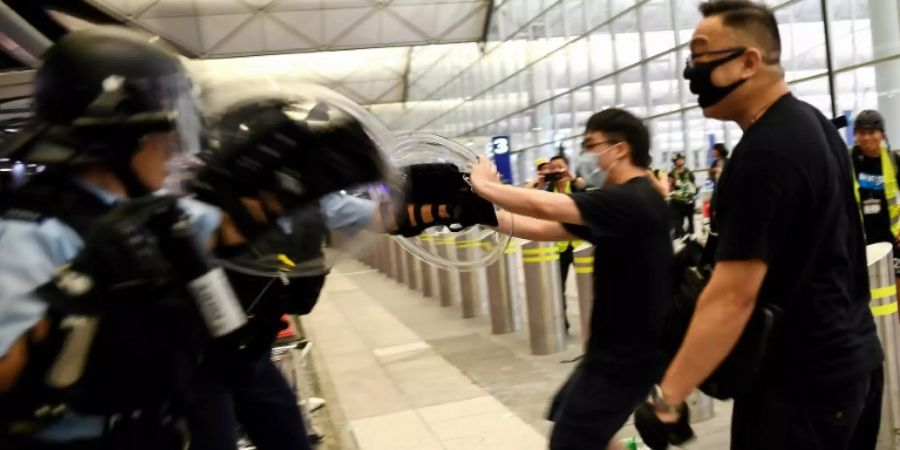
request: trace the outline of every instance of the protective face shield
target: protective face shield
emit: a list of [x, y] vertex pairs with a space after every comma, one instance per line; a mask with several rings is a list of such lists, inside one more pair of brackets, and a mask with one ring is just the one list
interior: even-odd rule
[[[221, 238], [218, 263], [229, 269], [251, 275], [291, 277], [325, 275], [338, 261], [359, 254], [374, 238], [379, 227], [376, 213], [382, 205], [403, 201], [402, 190], [396, 187], [397, 176], [384, 151], [395, 146], [393, 135], [361, 106], [333, 91], [317, 86], [287, 80], [260, 84], [259, 80], [212, 80], [203, 86], [203, 104], [206, 115], [209, 147], [201, 156], [202, 163], [190, 178], [191, 190], [199, 199], [222, 208], [227, 214]], [[236, 244], [227, 235], [229, 226], [248, 242]]]
[[[470, 189], [467, 179], [468, 168], [479, 155], [471, 149], [455, 141], [434, 134], [414, 133], [401, 136], [392, 157], [394, 164], [406, 174], [405, 179], [406, 200], [415, 203], [442, 203], [449, 200], [436, 197], [432, 194], [439, 191], [446, 192], [446, 186], [451, 185], [468, 196]], [[451, 226], [439, 225], [428, 229], [419, 237], [395, 237], [401, 246], [418, 258], [437, 267], [467, 271], [481, 268], [494, 262], [503, 254], [510, 242], [512, 230], [508, 229], [495, 230], [482, 225]], [[441, 170], [439, 174], [422, 176], [417, 174], [418, 168], [451, 168], [449, 172]], [[495, 215], [497, 211], [493, 210], [488, 214]]]
[[54, 167], [72, 167], [85, 164], [102, 164], [113, 170], [133, 196], [145, 194], [149, 190], [132, 174], [131, 159], [142, 147], [144, 136], [169, 132], [167, 150], [169, 154], [198, 151], [201, 121], [195, 103], [195, 91], [178, 58], [170, 51], [151, 43], [153, 38], [121, 27], [96, 27], [70, 33], [48, 50], [35, 79], [34, 105], [36, 112], [34, 120], [23, 130], [5, 142], [0, 150], [1, 157]]

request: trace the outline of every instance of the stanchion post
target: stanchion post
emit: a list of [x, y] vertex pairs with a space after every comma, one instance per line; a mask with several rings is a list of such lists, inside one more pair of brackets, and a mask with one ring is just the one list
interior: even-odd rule
[[714, 418], [714, 403], [712, 398], [698, 390], [696, 390], [685, 400], [690, 410], [690, 423], [698, 423]]
[[898, 331], [897, 314], [898, 310], [896, 283], [893, 266], [893, 246], [889, 243], [878, 243], [867, 246], [868, 273], [871, 296], [870, 307], [876, 323], [877, 331], [885, 353], [884, 369], [885, 379], [880, 430], [878, 438], [878, 448], [900, 449], [900, 362], [898, 356]]
[[561, 281], [558, 250], [554, 242], [530, 242], [522, 246], [522, 259], [525, 273], [526, 293], [529, 327], [529, 335], [532, 353], [538, 355], [545, 355], [563, 351], [565, 347], [565, 337], [561, 298]]
[[[455, 302], [459, 295], [459, 282], [458, 271], [451, 269], [444, 269], [442, 268], [438, 270], [438, 282], [440, 305], [444, 307], [452, 306]], [[433, 241], [438, 255], [444, 258], [451, 258], [451, 254], [456, 253], [452, 250], [455, 248], [455, 238], [450, 235], [437, 235]]]
[[519, 255], [519, 243], [510, 242], [501, 257], [487, 268], [488, 299], [492, 329], [492, 334], [502, 334], [514, 332], [520, 329], [522, 324], [521, 303], [521, 291], [518, 278], [518, 271], [521, 263]]
[[406, 284], [407, 273], [406, 266], [406, 256], [405, 258], [406, 251], [400, 244], [397, 239], [393, 239], [393, 243], [395, 251], [396, 275], [395, 280], [402, 284]]
[[419, 266], [417, 258], [410, 252], [404, 249], [404, 254], [406, 274], [406, 283], [409, 288], [413, 290], [418, 290], [420, 281], [419, 270], [418, 271]]
[[[424, 297], [432, 297], [436, 296], [438, 282], [436, 268], [423, 260], [419, 260], [421, 279], [421, 286]], [[423, 245], [434, 249], [434, 236], [427, 234], [423, 234], [418, 238]]]
[[579, 307], [582, 343], [586, 350], [590, 334], [591, 317], [594, 298], [593, 274], [594, 272], [594, 247], [590, 244], [583, 244], [575, 249], [573, 255], [574, 268], [576, 275], [576, 283]]
[[[486, 294], [485, 289], [486, 279], [484, 267], [471, 270], [459, 270], [459, 283], [461, 294], [462, 318], [470, 318], [485, 315], [485, 302]], [[468, 261], [480, 259], [483, 251], [483, 246], [488, 243], [477, 237], [477, 231], [473, 230], [457, 236], [455, 242], [457, 257], [460, 261]]]

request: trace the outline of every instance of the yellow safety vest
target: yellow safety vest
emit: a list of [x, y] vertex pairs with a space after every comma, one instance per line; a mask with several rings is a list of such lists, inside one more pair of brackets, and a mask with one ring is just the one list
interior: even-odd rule
[[[885, 146], [881, 146], [881, 157], [882, 171], [885, 195], [889, 210], [890, 225], [893, 236], [900, 234], [900, 204], [898, 204], [898, 187], [895, 167], [890, 154]], [[854, 174], [854, 193], [861, 212], [862, 212], [862, 204], [859, 192], [860, 187], [858, 177]]]
[[[568, 249], [570, 245], [574, 248], [576, 248], [583, 243], [577, 240], [575, 241], [557, 241], [557, 248], [560, 253], [564, 252]], [[564, 193], [568, 194], [572, 194], [571, 184], [571, 180], [565, 183]], [[557, 188], [557, 184], [554, 183], [553, 188], [553, 192], [558, 192]]]

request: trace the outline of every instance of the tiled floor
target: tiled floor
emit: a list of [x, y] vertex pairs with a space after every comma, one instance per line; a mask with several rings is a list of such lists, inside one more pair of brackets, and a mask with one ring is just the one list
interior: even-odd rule
[[[527, 328], [505, 335], [492, 335], [488, 317], [462, 319], [460, 305], [442, 308], [437, 299], [425, 297], [359, 263], [349, 262], [336, 268], [329, 278], [315, 311], [304, 319], [304, 326], [316, 346], [337, 396], [328, 408], [341, 408], [360, 450], [381, 449], [458, 449], [525, 450], [546, 448], [546, 438], [552, 425], [543, 418], [549, 401], [573, 367], [565, 362], [579, 355], [577, 301], [570, 297], [569, 318], [573, 325], [573, 333], [564, 352], [543, 356], [530, 355]], [[728, 447], [728, 424], [731, 405], [718, 403], [715, 418], [695, 425], [699, 439], [686, 448], [695, 450], [724, 449]], [[619, 433], [623, 437], [637, 434], [629, 424]]]

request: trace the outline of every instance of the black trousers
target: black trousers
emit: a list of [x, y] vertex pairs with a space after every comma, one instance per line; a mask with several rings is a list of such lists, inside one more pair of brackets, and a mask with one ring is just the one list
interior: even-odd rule
[[[670, 203], [670, 213], [672, 220], [672, 226], [674, 230], [674, 238], [679, 238], [687, 234], [694, 234], [694, 222], [693, 218], [694, 214], [694, 208], [693, 203], [689, 203], [673, 200]], [[687, 218], [687, 227], [685, 227], [684, 223]]]
[[195, 385], [196, 397], [189, 415], [189, 422], [191, 434], [191, 450], [236, 450], [237, 428], [239, 423], [249, 438], [259, 450], [312, 450], [299, 409], [296, 396], [268, 355], [264, 355], [257, 361], [243, 360], [238, 363], [247, 365], [249, 375], [236, 382], [225, 381], [214, 373], [205, 372]]
[[561, 278], [561, 298], [565, 328], [568, 332], [570, 325], [567, 314], [566, 287], [566, 283], [568, 276], [570, 267], [573, 263], [574, 259], [574, 248], [570, 245], [565, 251], [559, 253], [559, 258]]
[[872, 373], [858, 379], [821, 389], [817, 392], [800, 394], [795, 391], [762, 387], [734, 401], [732, 423], [731, 450], [875, 450], [880, 423], [884, 378], [883, 369], [880, 367]]

